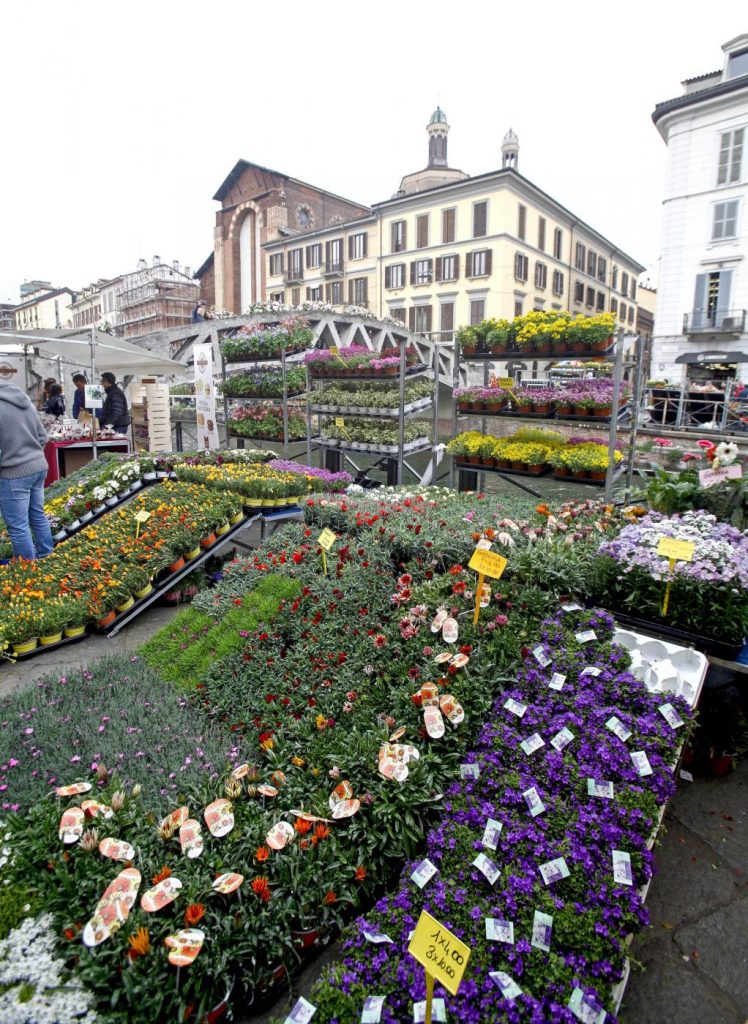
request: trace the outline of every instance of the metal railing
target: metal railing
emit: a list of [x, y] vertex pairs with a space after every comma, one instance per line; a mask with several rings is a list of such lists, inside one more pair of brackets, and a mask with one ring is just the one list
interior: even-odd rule
[[739, 382], [727, 381], [723, 390], [713, 391], [697, 391], [690, 389], [666, 388], [647, 388], [645, 393], [642, 411], [648, 413], [652, 425], [697, 432], [716, 431], [721, 433], [744, 432], [748, 430], [748, 398], [736, 393], [742, 388]]
[[304, 280], [304, 273], [303, 266], [290, 266], [283, 275], [284, 283], [288, 285], [300, 283]]
[[684, 314], [683, 321], [683, 333], [709, 332], [714, 333], [741, 333], [745, 328], [746, 311], [742, 309], [728, 310], [705, 310], [697, 309], [688, 314]]
[[342, 275], [344, 266], [342, 259], [340, 260], [326, 260], [324, 264], [323, 275], [325, 276]]

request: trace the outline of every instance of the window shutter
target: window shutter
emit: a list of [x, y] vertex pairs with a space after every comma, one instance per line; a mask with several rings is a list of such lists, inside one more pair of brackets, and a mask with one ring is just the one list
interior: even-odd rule
[[454, 258], [454, 278], [455, 280], [459, 279], [460, 275], [460, 256], [456, 255]]
[[307, 270], [311, 265], [311, 246], [306, 246], [306, 264]]
[[465, 276], [469, 278], [472, 276], [472, 253], [467, 253], [465, 257]]
[[480, 237], [485, 236], [487, 223], [487, 206], [486, 202], [475, 203], [474, 210], [474, 216], [473, 233], [474, 237]]
[[306, 294], [306, 299], [308, 302], [311, 298], [311, 288], [307, 286], [305, 290]]
[[391, 288], [391, 267], [385, 267], [385, 288], [387, 289]]
[[329, 240], [325, 244], [325, 258], [326, 264], [331, 264], [331, 248], [332, 244]]
[[492, 270], [492, 249], [487, 249], [485, 256], [485, 273], [487, 276], [491, 274]]
[[441, 309], [441, 319], [440, 328], [442, 332], [452, 332], [454, 328], [454, 303], [451, 302], [442, 304]]
[[733, 270], [721, 270], [719, 274], [717, 301], [717, 305], [716, 309], [719, 314], [723, 314], [729, 309], [732, 278]]
[[433, 258], [429, 258], [427, 262], [428, 266], [428, 277], [429, 281], [433, 281], [433, 265], [434, 261]]
[[409, 328], [411, 332], [415, 333], [416, 319], [416, 310], [414, 306], [411, 306], [408, 313], [408, 318]]
[[433, 328], [432, 313], [433, 313], [432, 306], [428, 305], [424, 309], [425, 323], [424, 328], [426, 333], [431, 333]]
[[403, 221], [402, 224], [402, 251], [406, 251], [408, 247], [407, 242], [407, 222]]
[[363, 305], [366, 306], [368, 305], [368, 278], [363, 278]]
[[368, 252], [368, 234], [363, 232], [362, 239], [362, 256], [367, 258]]
[[354, 255], [354, 236], [350, 235], [348, 238], [348, 258], [349, 260], [353, 259]]
[[416, 281], [416, 261], [410, 261], [410, 284], [414, 285]]
[[443, 258], [438, 256], [435, 260], [435, 280], [440, 283], [443, 279]]
[[348, 304], [353, 306], [354, 302], [354, 284], [353, 279], [349, 279], [348, 284]]
[[396, 223], [391, 223], [391, 229], [390, 250], [393, 254], [396, 250], [397, 228]]

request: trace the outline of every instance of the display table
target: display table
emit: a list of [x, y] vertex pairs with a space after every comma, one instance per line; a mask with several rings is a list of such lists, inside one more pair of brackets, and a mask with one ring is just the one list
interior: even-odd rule
[[[64, 477], [93, 460], [93, 443], [91, 439], [85, 440], [56, 441], [50, 439], [45, 446], [44, 452], [48, 468], [45, 483], [45, 487], [49, 486], [60, 478]], [[128, 439], [124, 437], [120, 439], [106, 440], [97, 440], [96, 449], [111, 452], [129, 453], [130, 448]]]

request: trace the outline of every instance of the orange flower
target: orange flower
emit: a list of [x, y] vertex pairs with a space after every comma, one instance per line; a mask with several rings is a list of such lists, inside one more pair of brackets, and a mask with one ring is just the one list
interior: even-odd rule
[[157, 874], [153, 876], [151, 880], [154, 885], [167, 878], [171, 876], [172, 872], [168, 866], [163, 866]]
[[201, 903], [192, 903], [186, 908], [184, 915], [185, 924], [189, 927], [196, 925], [203, 917], [205, 913], [205, 906]]
[[361, 882], [366, 878], [367, 874], [367, 870], [365, 866], [361, 865], [355, 869], [355, 877], [356, 881]]
[[146, 955], [150, 949], [150, 941], [148, 929], [144, 927], [140, 927], [135, 934], [129, 937], [129, 946], [128, 955], [131, 960], [137, 959], [138, 957]]
[[253, 879], [251, 886], [254, 893], [264, 902], [269, 902], [271, 894], [267, 877], [260, 876]]
[[313, 844], [315, 845], [329, 836], [329, 829], [323, 824], [319, 824], [315, 827], [312, 839]]
[[312, 824], [310, 821], [301, 818], [297, 818], [294, 824], [294, 828], [296, 832], [303, 835], [310, 831]]
[[254, 857], [260, 862], [266, 861], [270, 857], [270, 852], [268, 848], [263, 845], [258, 848]]
[[325, 895], [323, 899], [323, 903], [327, 905], [332, 905], [337, 901], [337, 897], [334, 891], [330, 890]]

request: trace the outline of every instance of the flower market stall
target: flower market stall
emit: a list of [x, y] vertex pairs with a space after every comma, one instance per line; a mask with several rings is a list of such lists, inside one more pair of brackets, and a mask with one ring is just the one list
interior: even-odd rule
[[[250, 1015], [287, 987], [304, 964], [342, 928], [342, 947], [293, 1020], [406, 1022], [425, 1018], [424, 968], [407, 952], [422, 909], [470, 950], [460, 986], [434, 991], [434, 1020], [614, 1021], [626, 967], [627, 937], [647, 922], [645, 896], [655, 857], [652, 846], [707, 665], [703, 656], [618, 628], [610, 613], [595, 606], [609, 563], [669, 539], [695, 545], [687, 602], [707, 607], [740, 630], [746, 595], [730, 590], [741, 579], [744, 538], [676, 516], [656, 518], [589, 499], [551, 507], [520, 499], [424, 488], [331, 493], [347, 479], [279, 460], [257, 463], [238, 451], [168, 461], [168, 474], [62, 541], [43, 565], [4, 567], [0, 617], [21, 638], [31, 619], [52, 618], [62, 588], [90, 619], [190, 553], [190, 547], [251, 502], [303, 497], [304, 522], [286, 527], [226, 567], [222, 579], [131, 655], [90, 666], [78, 677], [54, 675], [0, 703], [0, 788], [5, 886], [0, 887], [0, 967], [9, 983], [0, 1000], [17, 1005], [22, 994], [46, 1004], [54, 997], [27, 973], [17, 951], [22, 943], [59, 963], [56, 976], [75, 993], [77, 1011], [103, 1022], [216, 1019], [230, 1002], [235, 1016]], [[641, 581], [652, 565], [633, 563], [620, 585], [664, 590], [668, 580]], [[669, 602], [687, 603], [672, 579]], [[640, 544], [626, 532], [634, 526], [646, 536]], [[83, 481], [74, 483], [76, 501], [87, 493]]]

